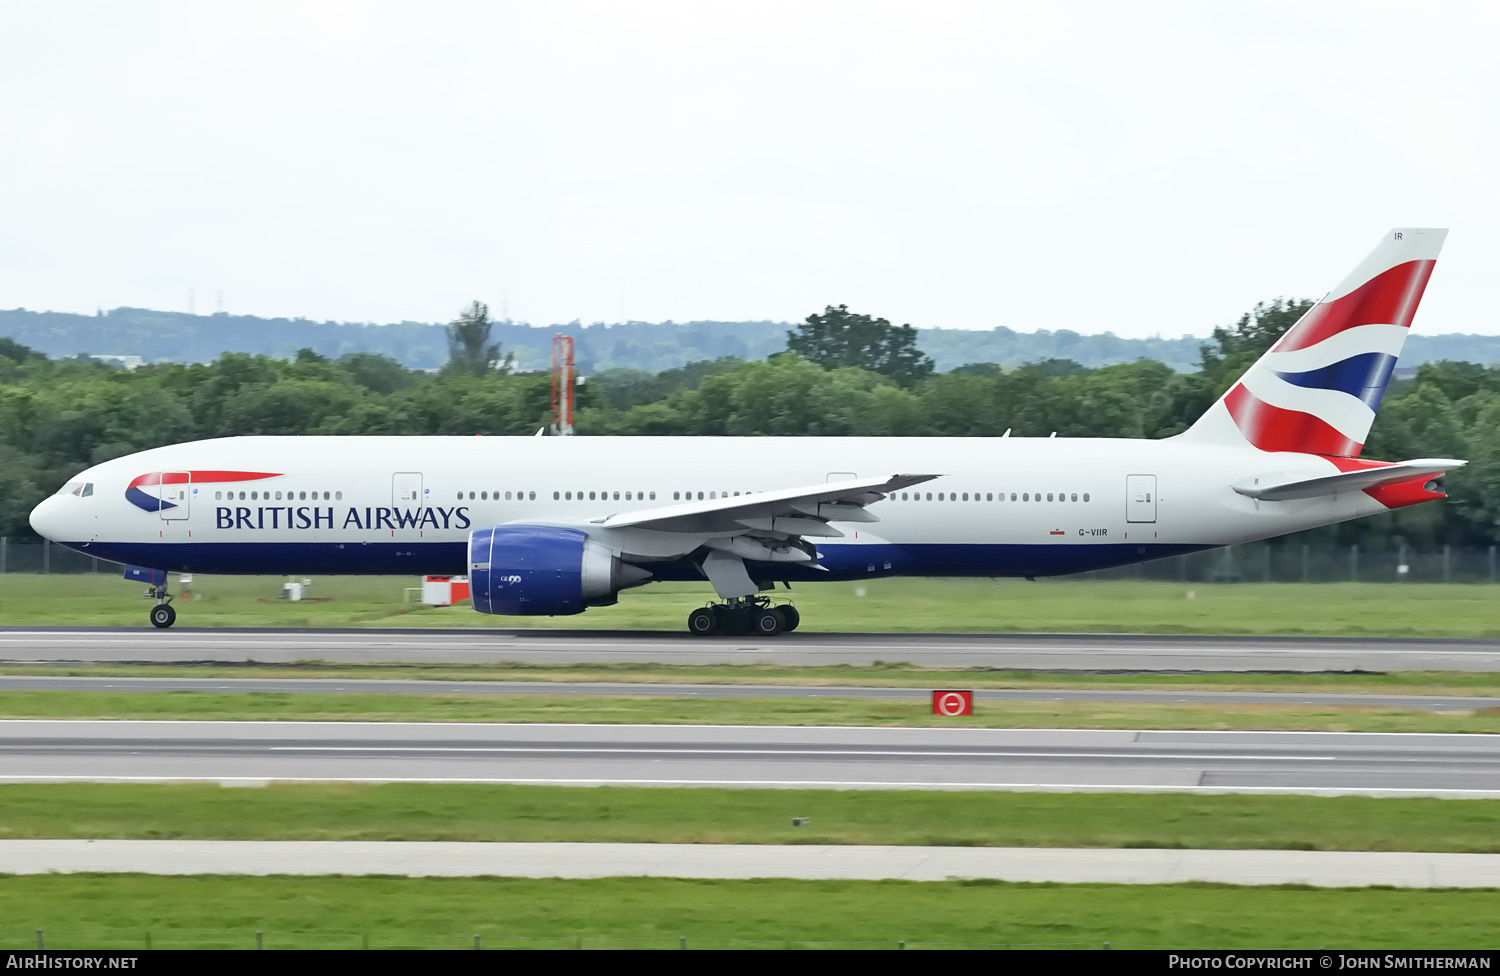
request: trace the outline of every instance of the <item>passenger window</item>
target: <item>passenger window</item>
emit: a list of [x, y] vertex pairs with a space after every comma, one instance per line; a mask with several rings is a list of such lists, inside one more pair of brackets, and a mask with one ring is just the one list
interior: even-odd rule
[[334, 500], [342, 500], [342, 492], [337, 490], [334, 494]]
[[704, 500], [704, 494], [701, 490], [697, 494], [697, 500]]
[[215, 500], [222, 500], [222, 491], [216, 491], [215, 496]]
[[613, 500], [620, 501], [620, 493], [616, 490], [613, 494]]
[[572, 500], [572, 492], [568, 490], [565, 494], [566, 500]]
[[1089, 493], [1083, 493], [1083, 500], [1086, 504], [1091, 499]]
[[463, 492], [461, 491], [457, 493], [457, 500], [462, 501], [464, 497]]
[[1072, 493], [1071, 497], [1071, 501], [1076, 503], [1078, 501], [1078, 497], [1077, 493]]
[[535, 500], [536, 495], [534, 491], [533, 491], [529, 493], [529, 500]]
[[985, 501], [993, 501], [993, 493], [986, 493]]
[[553, 494], [554, 500], [559, 500], [559, 492], [555, 491], [554, 492]]
[[1047, 501], [1049, 502], [1053, 501], [1053, 493], [1047, 493]]
[[307, 496], [305, 491], [301, 491], [303, 492], [299, 492], [299, 500], [306, 500]]
[[656, 492], [652, 491], [649, 496], [650, 500], [655, 500], [656, 498]]

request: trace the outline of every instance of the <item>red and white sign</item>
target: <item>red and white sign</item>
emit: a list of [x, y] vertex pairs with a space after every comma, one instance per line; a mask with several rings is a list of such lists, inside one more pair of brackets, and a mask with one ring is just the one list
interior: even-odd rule
[[972, 715], [973, 711], [973, 690], [934, 690], [932, 694], [932, 714], [952, 717]]
[[470, 598], [469, 579], [462, 576], [451, 577], [447, 576], [425, 576], [422, 585], [422, 603], [434, 606], [448, 606]]

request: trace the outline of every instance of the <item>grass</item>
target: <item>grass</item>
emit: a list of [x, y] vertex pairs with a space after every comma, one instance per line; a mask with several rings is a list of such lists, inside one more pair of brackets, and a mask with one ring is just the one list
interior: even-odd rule
[[[1040, 582], [904, 579], [800, 586], [793, 594], [808, 632], [1059, 632], [1353, 636], [1500, 637], [1495, 608], [1500, 589], [1480, 584], [1184, 584], [1143, 581], [1046, 580]], [[624, 593], [619, 604], [568, 617], [495, 617], [474, 613], [466, 604], [442, 609], [402, 603], [403, 590], [417, 581], [403, 577], [327, 577], [315, 579], [308, 595], [327, 601], [293, 603], [276, 599], [281, 582], [275, 577], [198, 577], [191, 597], [178, 603], [180, 625], [216, 627], [468, 627], [507, 630], [526, 628], [680, 631], [690, 609], [713, 599], [707, 584], [657, 584]], [[147, 602], [140, 598], [141, 588], [111, 575], [7, 574], [0, 602], [0, 626], [146, 626]]]
[[[870, 948], [894, 949], [899, 938], [911, 943], [1080, 944], [1126, 946], [1409, 949], [1428, 948], [1489, 950], [1500, 934], [1500, 890], [1259, 888], [1198, 884], [1162, 886], [1061, 885], [984, 882], [738, 881], [620, 878], [585, 881], [529, 879], [37, 875], [7, 877], [0, 887], [0, 946], [34, 948], [37, 928], [47, 931], [49, 948], [112, 940], [112, 947], [144, 947], [147, 931], [158, 948], [191, 941], [252, 949], [256, 930], [264, 931], [267, 948], [318, 945], [352, 948], [403, 943], [471, 947], [476, 933], [490, 946], [678, 948], [680, 936], [705, 949], [712, 939], [767, 940], [766, 948], [791, 948], [817, 942], [867, 942]], [[515, 936], [547, 939], [528, 944]]]
[[1255, 691], [1340, 694], [1500, 696], [1500, 675], [1482, 672], [1195, 673], [1125, 672], [1120, 673], [1050, 672], [981, 667], [926, 667], [897, 662], [857, 665], [794, 666], [763, 663], [736, 665], [690, 665], [646, 663], [560, 665], [515, 663], [453, 664], [335, 664], [331, 663], [261, 664], [219, 662], [182, 664], [87, 664], [39, 666], [0, 664], [0, 675], [145, 678], [150, 677], [232, 679], [269, 678], [528, 682], [540, 685], [563, 682], [675, 685], [699, 684], [822, 687], [846, 686], [903, 688], [1048, 689], [1092, 690]]
[[977, 702], [973, 716], [953, 718], [932, 715], [926, 701], [885, 701], [850, 698], [713, 698], [544, 695], [307, 694], [272, 692], [139, 692], [0, 691], [0, 718], [262, 721], [477, 722], [610, 724], [1153, 729], [1188, 730], [1274, 730], [1368, 732], [1500, 733], [1500, 708], [1439, 712], [1417, 709], [1331, 705], [1169, 704], [1152, 703], [1040, 701]]
[[[1129, 794], [804, 790], [443, 784], [276, 783], [254, 790], [209, 784], [108, 784], [0, 784], [0, 839], [32, 838], [758, 844], [1244, 849], [1500, 853], [1500, 801], [1352, 796]], [[811, 817], [808, 826], [791, 827], [792, 817]]]

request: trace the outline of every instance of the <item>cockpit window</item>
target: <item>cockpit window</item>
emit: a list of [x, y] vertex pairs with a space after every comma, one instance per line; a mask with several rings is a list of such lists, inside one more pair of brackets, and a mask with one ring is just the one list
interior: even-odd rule
[[81, 496], [86, 497], [92, 496], [94, 489], [94, 483], [85, 483], [82, 488]]
[[76, 482], [68, 482], [55, 493], [59, 495], [71, 495], [85, 497], [93, 495], [94, 483]]

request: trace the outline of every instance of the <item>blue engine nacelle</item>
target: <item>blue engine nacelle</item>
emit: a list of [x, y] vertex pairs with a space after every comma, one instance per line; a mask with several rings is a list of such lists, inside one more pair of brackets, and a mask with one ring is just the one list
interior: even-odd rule
[[613, 604], [620, 589], [647, 582], [651, 572], [623, 562], [610, 547], [588, 539], [587, 533], [576, 529], [529, 525], [500, 525], [473, 530], [469, 537], [469, 563], [472, 606], [479, 612], [509, 615], [568, 615], [583, 612], [587, 607]]

